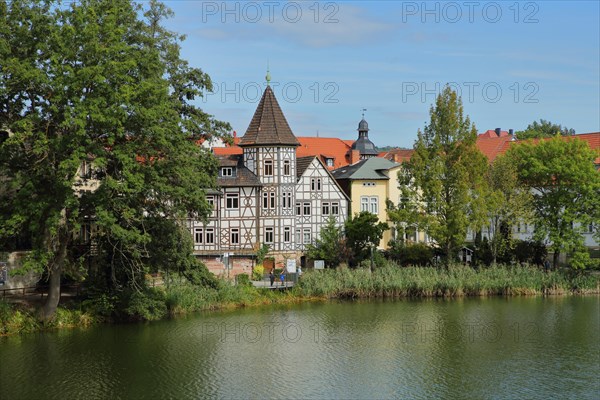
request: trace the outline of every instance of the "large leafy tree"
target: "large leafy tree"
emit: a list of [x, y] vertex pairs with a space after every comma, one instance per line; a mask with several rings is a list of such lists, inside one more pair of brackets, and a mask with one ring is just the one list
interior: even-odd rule
[[569, 136], [575, 134], [575, 130], [563, 126], [559, 124], [555, 124], [549, 121], [542, 119], [541, 118], [539, 122], [535, 121], [527, 126], [525, 130], [516, 132], [516, 136], [519, 140], [523, 140], [537, 138], [548, 138], [556, 136]]
[[479, 152], [475, 145], [477, 133], [475, 127], [463, 113], [462, 101], [450, 87], [445, 87], [430, 110], [430, 123], [418, 135], [410, 161], [404, 164], [404, 170], [399, 175], [400, 188], [404, 196], [410, 200], [404, 206], [405, 210], [404, 214], [410, 214], [420, 220], [417, 224], [433, 238], [445, 256], [448, 262], [464, 242], [468, 228], [480, 228], [486, 221], [486, 208], [485, 195], [487, 182], [484, 177], [487, 169], [487, 161], [484, 155]]
[[327, 220], [327, 224], [321, 229], [319, 236], [314, 243], [307, 246], [306, 253], [309, 258], [316, 260], [323, 260], [328, 267], [336, 267], [343, 262], [347, 262], [350, 257], [350, 250], [346, 243], [343, 227], [339, 226], [335, 218], [332, 216]]
[[512, 227], [519, 223], [528, 222], [532, 216], [532, 200], [531, 191], [520, 183], [516, 164], [508, 155], [501, 155], [494, 160], [490, 166], [487, 175], [489, 192], [486, 198], [489, 211], [489, 217], [491, 232], [489, 243], [492, 260], [495, 264], [499, 255], [509, 253], [514, 244], [512, 237]]
[[[33, 240], [29, 265], [45, 269], [49, 277], [49, 296], [39, 315], [44, 319], [52, 318], [59, 300], [61, 275], [77, 264], [70, 251], [82, 224], [93, 220], [99, 257], [105, 263], [109, 282], [114, 287], [143, 284], [143, 273], [149, 268], [151, 251], [168, 229], [172, 235], [183, 235], [177, 224], [151, 225], [158, 219], [181, 220], [191, 215], [200, 218], [210, 212], [203, 190], [214, 185], [215, 160], [194, 143], [200, 138], [221, 135], [230, 128], [193, 105], [193, 99], [212, 87], [209, 76], [180, 58], [180, 37], [166, 30], [161, 23], [171, 12], [161, 4], [152, 0], [143, 8], [127, 0], [84, 0], [63, 5], [49, 0], [0, 1], [0, 128], [11, 133], [0, 147], [0, 174], [10, 187], [0, 194], [0, 237], [15, 236], [27, 231]], [[80, 174], [82, 162], [92, 162], [93, 174]]]
[[537, 239], [549, 239], [550, 249], [554, 254], [553, 263], [557, 266], [560, 253], [566, 251], [578, 253], [577, 260], [584, 259], [588, 253], [583, 251], [583, 243], [582, 230], [593, 224], [597, 232], [600, 221], [600, 174], [595, 170], [594, 159], [599, 156], [598, 149], [592, 150], [587, 143], [574, 137], [570, 138], [557, 137], [552, 139], [534, 142], [529, 141], [511, 146], [507, 154], [514, 160], [520, 182], [532, 190], [534, 211], [535, 234]]
[[387, 223], [379, 221], [378, 216], [365, 210], [348, 218], [344, 226], [347, 246], [351, 250], [352, 254], [350, 262], [354, 265], [358, 264], [369, 256], [369, 252], [379, 245], [384, 233], [389, 227]]

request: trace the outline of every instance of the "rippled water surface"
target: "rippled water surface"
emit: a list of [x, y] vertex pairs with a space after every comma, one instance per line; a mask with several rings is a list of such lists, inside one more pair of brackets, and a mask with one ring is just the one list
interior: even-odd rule
[[113, 398], [117, 399], [158, 398], [442, 398], [496, 399], [513, 398], [546, 399], [555, 398], [600, 399], [600, 297], [562, 297], [556, 298], [467, 299], [447, 301], [435, 300], [310, 304], [288, 307], [275, 307], [206, 314], [149, 324], [107, 326], [0, 339], [0, 399], [61, 398]]

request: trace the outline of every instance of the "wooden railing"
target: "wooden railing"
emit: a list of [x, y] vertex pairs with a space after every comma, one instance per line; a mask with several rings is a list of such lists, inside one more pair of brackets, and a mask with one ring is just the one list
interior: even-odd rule
[[[0, 292], [2, 292], [2, 297], [4, 298], [8, 296], [38, 296], [38, 295], [42, 298], [46, 295], [47, 297], [48, 286], [33, 286], [31, 287], [14, 288], [4, 289], [0, 288]], [[67, 293], [73, 293], [75, 290], [75, 296], [79, 297], [82, 291], [81, 285], [77, 284], [71, 285], [61, 285], [61, 295]]]

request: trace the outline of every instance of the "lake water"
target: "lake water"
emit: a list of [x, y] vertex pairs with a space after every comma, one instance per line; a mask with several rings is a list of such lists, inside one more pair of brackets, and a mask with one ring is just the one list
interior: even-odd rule
[[156, 323], [104, 326], [83, 330], [70, 330], [18, 337], [0, 338], [0, 399], [75, 398], [153, 399], [162, 398], [283, 398], [312, 399], [353, 398], [362, 399], [385, 398], [503, 399], [507, 398], [548, 399], [555, 398], [600, 399], [600, 296], [589, 297], [505, 298], [443, 300], [410, 300], [303, 304], [289, 307], [272, 307], [203, 314]]

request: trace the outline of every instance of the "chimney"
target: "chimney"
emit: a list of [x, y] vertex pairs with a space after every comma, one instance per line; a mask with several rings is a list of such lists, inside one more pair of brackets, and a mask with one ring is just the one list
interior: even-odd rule
[[237, 132], [235, 131], [233, 131], [233, 137], [236, 138], [237, 136]]
[[496, 127], [495, 132], [498, 138], [499, 137], [501, 136], [501, 128], [497, 128]]
[[351, 150], [350, 163], [351, 164], [353, 164], [359, 161], [360, 161], [360, 151], [358, 150]]
[[514, 130], [513, 129], [509, 129], [509, 135], [512, 136], [514, 135]]

